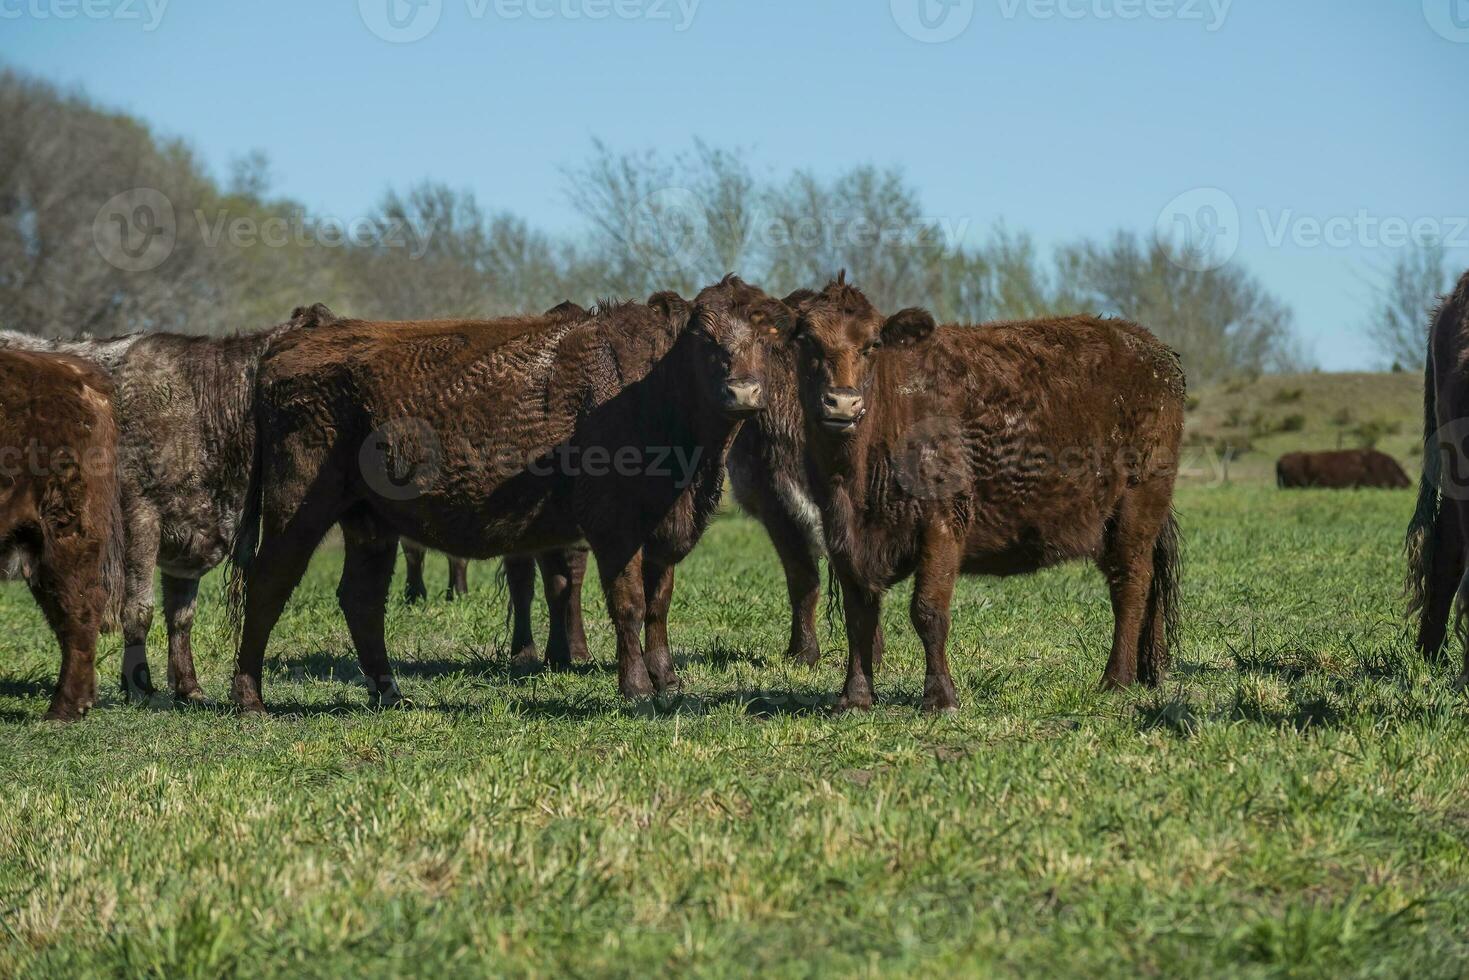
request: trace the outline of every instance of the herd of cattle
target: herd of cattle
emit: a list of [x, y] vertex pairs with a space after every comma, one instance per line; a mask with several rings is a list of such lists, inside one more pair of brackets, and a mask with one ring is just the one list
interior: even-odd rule
[[[844, 276], [778, 300], [731, 275], [689, 301], [672, 292], [588, 310], [567, 302], [540, 316], [388, 323], [339, 318], [318, 303], [270, 330], [219, 340], [157, 334], [65, 343], [0, 331], [0, 565], [25, 578], [62, 646], [62, 671], [47, 717], [74, 720], [93, 704], [98, 630], [121, 626], [123, 690], [138, 697], [153, 692], [147, 657], [155, 570], [162, 573], [169, 683], [178, 699], [203, 701], [189, 640], [201, 576], [229, 560], [229, 611], [239, 639], [232, 699], [240, 711], [263, 711], [262, 668], [269, 635], [323, 536], [340, 527], [345, 548], [338, 597], [374, 703], [400, 700], [384, 643], [384, 615], [400, 542], [408, 557], [408, 599], [422, 598], [425, 549], [454, 554], [450, 593], [465, 590], [464, 560], [502, 557], [514, 615], [514, 668], [564, 667], [588, 655], [579, 599], [589, 549], [595, 556], [616, 638], [619, 692], [634, 699], [679, 688], [666, 629], [677, 564], [696, 546], [729, 482], [740, 505], [765, 527], [784, 567], [792, 612], [788, 657], [815, 663], [823, 555], [838, 585], [850, 656], [839, 708], [868, 708], [882, 656], [881, 599], [894, 582], [915, 576], [910, 618], [926, 652], [925, 710], [957, 707], [946, 652], [952, 594], [958, 574], [1019, 575], [1071, 559], [1093, 559], [1109, 584], [1115, 622], [1104, 685], [1156, 684], [1165, 673], [1178, 616], [1179, 537], [1171, 506], [1183, 432], [1185, 381], [1177, 356], [1143, 328], [1123, 320], [1082, 317], [944, 327], [919, 308], [884, 316]], [[1421, 644], [1436, 652], [1464, 571], [1469, 511], [1440, 491], [1440, 453], [1426, 452], [1422, 495], [1409, 540]], [[1427, 434], [1468, 413], [1469, 387], [1458, 375], [1469, 339], [1469, 275], [1438, 312], [1430, 352]], [[1380, 479], [1381, 461], [1282, 459], [1280, 484], [1321, 484], [1336, 472]], [[543, 660], [529, 624], [538, 568], [551, 616]]]

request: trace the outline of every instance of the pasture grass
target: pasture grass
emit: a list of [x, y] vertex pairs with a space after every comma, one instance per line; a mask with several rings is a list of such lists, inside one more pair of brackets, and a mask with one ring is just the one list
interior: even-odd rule
[[[965, 580], [957, 595], [951, 652], [962, 712], [939, 720], [920, 715], [922, 653], [906, 621], [906, 587], [891, 597], [877, 711], [833, 718], [826, 711], [843, 676], [837, 638], [817, 670], [783, 663], [787, 601], [774, 554], [756, 525], [731, 513], [680, 570], [673, 628], [686, 695], [651, 708], [623, 705], [614, 694], [613, 639], [593, 583], [586, 596], [594, 666], [515, 682], [506, 677], [502, 609], [488, 565], [474, 565], [470, 600], [390, 609], [389, 642], [412, 710], [369, 711], [333, 592], [340, 555], [324, 548], [275, 635], [266, 669], [267, 718], [121, 703], [110, 687], [87, 720], [67, 727], [40, 723], [58, 662], [40, 617], [19, 585], [0, 586], [0, 975], [648, 975], [968, 974], [1334, 976], [1461, 976], [1469, 955], [1469, 756], [1465, 697], [1451, 689], [1455, 667], [1424, 664], [1406, 644], [1399, 613], [1400, 543], [1411, 492], [1296, 492], [1234, 486], [1180, 492], [1187, 561], [1185, 626], [1173, 677], [1160, 691], [1098, 692], [1111, 620], [1100, 575], [1079, 565], [1021, 580]], [[223, 698], [231, 669], [216, 576], [208, 583], [196, 635], [204, 686]], [[100, 678], [114, 677], [119, 648], [108, 639]]]

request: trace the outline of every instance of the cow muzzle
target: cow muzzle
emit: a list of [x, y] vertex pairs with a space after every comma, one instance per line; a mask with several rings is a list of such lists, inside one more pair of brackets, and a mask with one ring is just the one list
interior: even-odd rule
[[740, 379], [729, 382], [726, 386], [723, 402], [723, 411], [731, 418], [745, 418], [764, 410], [766, 403], [763, 385], [755, 379]]
[[854, 429], [867, 413], [864, 396], [854, 389], [836, 388], [825, 391], [821, 405], [822, 410], [821, 423], [827, 430], [835, 432], [848, 432]]

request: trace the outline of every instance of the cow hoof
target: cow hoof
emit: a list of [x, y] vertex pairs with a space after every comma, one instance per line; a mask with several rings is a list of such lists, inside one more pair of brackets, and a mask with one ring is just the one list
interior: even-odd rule
[[573, 663], [586, 663], [591, 661], [591, 656], [588, 649], [584, 646], [574, 647], [571, 651], [570, 658]]
[[619, 692], [623, 698], [634, 701], [640, 701], [652, 698], [655, 692], [650, 678], [645, 674], [636, 677], [619, 679]]
[[121, 677], [119, 684], [120, 693], [129, 701], [135, 703], [145, 703], [158, 693], [156, 688], [152, 684], [148, 669], [145, 667], [133, 673], [133, 677], [129, 678], [125, 672]]
[[209, 707], [211, 703], [201, 688], [196, 688], [184, 691], [176, 691], [174, 695], [175, 703], [183, 707], [198, 708]]
[[428, 592], [424, 591], [411, 590], [404, 593], [404, 601], [409, 605], [415, 605], [426, 601]]
[[234, 682], [231, 694], [231, 700], [237, 713], [243, 715], [265, 715], [266, 710], [257, 687], [253, 681], [246, 677], [237, 677]]
[[530, 647], [520, 651], [511, 658], [510, 667], [510, 673], [513, 678], [525, 677], [541, 672], [544, 666], [535, 648]]
[[682, 679], [676, 674], [671, 673], [664, 675], [660, 675], [654, 678], [655, 687], [658, 695], [679, 694], [683, 688]]
[[938, 678], [926, 680], [924, 695], [921, 707], [925, 713], [937, 714], [941, 713], [948, 714], [958, 712], [958, 700], [951, 681], [947, 675]]
[[854, 698], [844, 695], [838, 699], [833, 708], [834, 713], [841, 714], [852, 712], [866, 712], [872, 710], [873, 702], [870, 696], [863, 698]]
[[819, 645], [812, 644], [789, 647], [786, 653], [786, 659], [810, 667], [815, 667], [820, 663], [822, 654]]
[[87, 714], [87, 708], [70, 704], [52, 705], [43, 717], [42, 721], [64, 724], [74, 723], [82, 719]]

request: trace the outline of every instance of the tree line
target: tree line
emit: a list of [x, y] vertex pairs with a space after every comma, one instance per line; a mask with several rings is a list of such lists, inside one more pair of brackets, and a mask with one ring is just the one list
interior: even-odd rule
[[[974, 229], [962, 218], [934, 218], [899, 171], [862, 165], [831, 176], [802, 171], [775, 177], [758, 175], [747, 153], [696, 141], [682, 152], [618, 152], [596, 141], [584, 160], [563, 170], [566, 193], [584, 226], [577, 235], [548, 235], [511, 211], [485, 206], [473, 193], [430, 181], [389, 191], [359, 220], [343, 224], [272, 192], [268, 162], [258, 153], [236, 161], [217, 178], [184, 141], [155, 134], [144, 122], [34, 77], [6, 69], [0, 82], [0, 325], [51, 336], [106, 335], [143, 330], [219, 334], [277, 323], [296, 305], [317, 300], [364, 318], [491, 316], [544, 308], [567, 298], [583, 303], [673, 289], [688, 295], [733, 270], [776, 294], [819, 285], [846, 267], [881, 309], [926, 305], [940, 320], [979, 321], [1072, 312], [1116, 313], [1142, 322], [1181, 353], [1193, 384], [1305, 365], [1290, 309], [1237, 262], [1198, 272], [1166, 243], [1125, 230], [1105, 239], [1076, 241], [1043, 253], [1028, 235], [1004, 227]], [[1414, 296], [1397, 300], [1409, 328]], [[1409, 294], [1418, 280], [1404, 275], [1400, 291]]]

